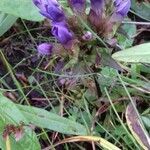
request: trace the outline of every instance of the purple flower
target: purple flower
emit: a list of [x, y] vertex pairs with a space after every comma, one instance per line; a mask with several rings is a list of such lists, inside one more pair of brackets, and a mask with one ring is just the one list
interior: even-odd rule
[[39, 45], [38, 44], [37, 49], [39, 54], [44, 55], [51, 55], [52, 53], [53, 45], [51, 44], [45, 43], [43, 43]]
[[65, 48], [70, 49], [72, 46], [73, 35], [69, 30], [67, 26], [68, 25], [63, 24], [65, 23], [59, 22], [61, 23], [53, 23], [52, 32], [52, 33], [56, 38]]
[[91, 10], [94, 11], [97, 16], [101, 15], [99, 16], [101, 16], [104, 8], [105, 2], [104, 0], [90, 0], [91, 2]]
[[115, 9], [111, 19], [113, 21], [114, 19], [114, 23], [116, 21], [122, 21], [125, 16], [126, 16], [130, 9], [131, 5], [131, 0], [114, 0], [114, 3]]
[[116, 13], [119, 14], [123, 17], [125, 17], [129, 11], [131, 6], [131, 1], [129, 0], [123, 0], [125, 1], [121, 1], [118, 5], [117, 7], [116, 5]]
[[60, 6], [56, 0], [33, 0], [34, 4], [40, 9], [40, 12], [41, 14], [49, 19], [51, 19], [53, 21], [61, 21], [65, 19], [65, 15], [63, 11]]
[[70, 5], [70, 6], [74, 12], [79, 13], [84, 13], [86, 6], [86, 0], [68, 0]]
[[116, 7], [120, 5], [119, 4], [123, 1], [121, 0], [114, 0], [114, 2], [113, 0], [114, 4]]
[[45, 16], [53, 21], [57, 21], [57, 22], [65, 20], [65, 15], [62, 9], [60, 9], [60, 8], [53, 5], [48, 5], [46, 8], [46, 14], [45, 14], [41, 12], [41, 14], [45, 15]]
[[52, 19], [52, 33], [56, 38], [66, 49], [70, 49], [72, 47], [73, 41], [72, 43], [73, 37], [73, 36], [71, 32], [69, 30], [68, 26], [66, 22], [66, 18], [64, 13], [59, 4], [56, 0], [33, 0], [34, 4], [40, 9], [40, 13], [44, 16], [50, 19], [51, 21]]

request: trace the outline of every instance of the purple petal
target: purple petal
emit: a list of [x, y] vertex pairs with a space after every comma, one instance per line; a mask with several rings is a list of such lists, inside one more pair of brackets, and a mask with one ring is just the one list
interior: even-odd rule
[[127, 14], [129, 12], [131, 5], [131, 1], [129, 0], [114, 0], [114, 4], [115, 8], [114, 12], [111, 17], [110, 20], [112, 22], [121, 22]]
[[60, 8], [53, 5], [49, 5], [47, 6], [46, 7], [46, 11], [49, 17], [49, 19], [53, 20], [51, 21], [56, 21], [57, 22], [65, 20], [65, 15], [62, 9], [60, 9]]
[[91, 8], [96, 14], [97, 15], [102, 15], [103, 9], [104, 9], [105, 1], [103, 0], [90, 0], [91, 2]]
[[51, 55], [52, 53], [53, 45], [48, 43], [43, 43], [39, 45], [38, 45], [37, 49], [39, 54], [44, 55]]
[[46, 11], [45, 5], [47, 5], [47, 3], [43, 3], [46, 1], [43, 2], [42, 0], [33, 0], [33, 2], [40, 10], [40, 11], [44, 12], [42, 11]]
[[73, 10], [74, 11], [78, 13], [83, 13], [85, 11], [86, 5], [86, 0], [69, 0], [69, 3], [71, 7]]
[[52, 5], [59, 6], [59, 2], [58, 4], [57, 0], [33, 0], [33, 2], [40, 10], [40, 5]]
[[56, 0], [33, 0], [34, 4], [40, 9], [40, 13], [44, 16], [52, 20], [53, 21], [61, 21], [65, 19], [65, 15], [59, 4]]
[[40, 7], [41, 4], [41, 0], [33, 0], [33, 3], [38, 7]]
[[123, 0], [114, 0], [114, 4], [117, 8], [119, 6], [122, 1]]
[[[51, 4], [59, 6], [59, 4], [57, 0], [46, 0], [48, 5], [49, 4], [50, 6]], [[45, 1], [45, 0], [44, 0]]]
[[69, 31], [67, 27], [62, 25], [63, 24], [57, 24], [59, 23], [55, 24], [52, 28], [52, 33], [60, 43], [64, 45], [65, 47], [72, 46], [70, 45], [72, 40], [73, 40], [73, 36], [71, 32]]
[[131, 5], [131, 1], [129, 0], [121, 0], [123, 1], [119, 0], [115, 0], [114, 2], [115, 8], [116, 6], [115, 13], [122, 16], [123, 17], [125, 17], [130, 9]]

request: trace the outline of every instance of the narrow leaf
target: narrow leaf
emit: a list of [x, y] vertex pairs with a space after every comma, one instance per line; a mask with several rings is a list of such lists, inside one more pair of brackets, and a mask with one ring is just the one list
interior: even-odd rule
[[35, 125], [40, 127], [49, 129], [55, 131], [67, 134], [82, 135], [86, 135], [87, 133], [86, 128], [82, 125], [76, 122], [60, 116], [56, 114], [52, 113], [42, 109], [28, 106], [17, 105], [20, 110], [29, 122]]
[[150, 113], [149, 115], [143, 116], [142, 115], [142, 119], [144, 123], [144, 124], [147, 128], [149, 131], [150, 133]]
[[134, 137], [144, 150], [149, 150], [150, 148], [150, 139], [146, 132], [143, 130], [145, 130], [141, 124], [140, 120], [139, 120], [137, 115], [134, 109], [132, 104], [130, 103], [127, 107], [126, 112], [126, 116], [127, 124]]
[[6, 150], [11, 150], [11, 148], [9, 136], [7, 136], [6, 141]]
[[94, 136], [77, 136], [69, 138], [63, 140], [55, 145], [56, 146], [60, 145], [61, 144], [73, 142], [80, 142], [85, 141], [90, 142], [94, 141], [92, 142], [96, 142], [101, 146], [106, 149], [111, 150], [121, 150], [121, 149], [117, 147], [103, 138]]

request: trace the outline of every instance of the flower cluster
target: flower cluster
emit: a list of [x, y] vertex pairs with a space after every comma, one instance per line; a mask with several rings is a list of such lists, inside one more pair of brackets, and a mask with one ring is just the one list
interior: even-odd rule
[[[106, 11], [106, 4], [105, 0], [90, 0], [91, 4], [90, 10], [89, 14], [86, 15], [86, 0], [68, 0], [68, 3], [70, 7], [74, 13], [77, 20], [77, 17], [81, 15], [82, 16], [83, 14], [87, 16], [85, 21], [90, 23], [91, 24], [91, 28], [96, 31], [98, 35], [101, 35], [104, 31], [110, 32], [113, 25], [117, 22], [121, 22], [123, 19], [127, 14], [130, 8], [131, 3], [130, 0], [111, 0], [114, 5], [111, 15], [107, 16]], [[79, 32], [83, 35], [77, 36], [76, 35], [76, 31], [71, 31], [71, 25], [67, 23], [69, 23], [71, 17], [66, 16], [64, 11], [63, 9], [57, 1], [58, 0], [33, 0], [34, 4], [39, 8], [41, 14], [50, 20], [51, 20], [52, 29], [51, 30], [52, 35], [54, 35], [57, 40], [61, 43], [64, 48], [68, 50], [75, 46], [74, 45], [74, 40], [77, 38], [80, 42], [80, 38], [82, 40], [87, 40], [92, 39], [92, 34], [88, 31], [84, 31], [84, 28], [83, 30]], [[37, 49], [40, 51], [40, 54], [42, 50], [45, 55], [47, 51], [48, 50], [43, 50], [44, 48], [43, 47], [45, 46], [45, 49], [51, 49], [54, 47], [46, 44], [44, 44]], [[74, 19], [72, 24], [76, 24]], [[86, 35], [83, 34], [86, 33]], [[79, 25], [80, 27], [80, 22]]]
[[[70, 31], [68, 25], [66, 21], [66, 17], [63, 10], [59, 4], [56, 0], [33, 0], [34, 4], [40, 9], [40, 13], [44, 16], [52, 21], [52, 29], [51, 31], [52, 33], [56, 38], [66, 49], [70, 49], [72, 47], [73, 35]], [[47, 45], [44, 46], [47, 47]]]
[[90, 9], [88, 15], [86, 9], [86, 0], [68, 0], [68, 6], [73, 10], [66, 14], [64, 10], [58, 2], [57, 0], [33, 0], [34, 4], [39, 8], [39, 12], [49, 20], [51, 24], [51, 31], [52, 35], [56, 38], [58, 42], [57, 44], [45, 43], [38, 45], [37, 49], [39, 54], [44, 55], [50, 55], [54, 56], [53, 63], [53, 69], [56, 74], [62, 73], [66, 75], [66, 77], [60, 76], [57, 80], [58, 86], [68, 88], [70, 89], [75, 87], [76, 85], [80, 85], [80, 81], [88, 87], [87, 80], [81, 79], [78, 75], [87, 73], [91, 73], [93, 68], [97, 69], [102, 64], [107, 65], [112, 64], [112, 67], [116, 69], [121, 70], [119, 65], [115, 62], [109, 58], [104, 58], [107, 56], [102, 55], [99, 51], [101, 45], [94, 36], [92, 32], [87, 30], [88, 28], [82, 27], [83, 21], [99, 36], [104, 40], [107, 44], [112, 46], [116, 44], [116, 40], [117, 39], [113, 38], [114, 34], [114, 30], [127, 14], [130, 8], [131, 3], [130, 0], [90, 0]]

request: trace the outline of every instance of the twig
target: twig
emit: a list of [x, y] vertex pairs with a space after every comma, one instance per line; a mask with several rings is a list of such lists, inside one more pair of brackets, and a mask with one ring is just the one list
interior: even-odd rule
[[122, 21], [122, 24], [132, 24], [141, 25], [145, 25], [150, 26], [150, 22], [139, 22], [127, 21]]

